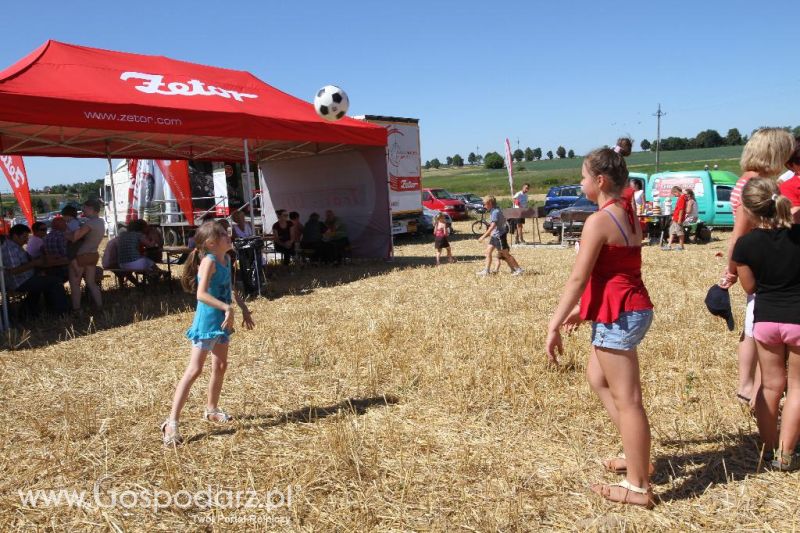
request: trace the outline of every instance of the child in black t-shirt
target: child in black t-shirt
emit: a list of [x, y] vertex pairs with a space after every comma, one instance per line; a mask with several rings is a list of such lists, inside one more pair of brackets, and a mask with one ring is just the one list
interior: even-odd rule
[[[794, 453], [800, 430], [800, 225], [792, 225], [791, 201], [780, 194], [776, 182], [768, 178], [752, 178], [742, 190], [742, 204], [755, 229], [738, 239], [731, 258], [737, 263], [738, 276], [743, 288], [750, 294], [756, 293], [753, 334], [756, 343], [763, 384], [756, 396], [755, 408], [759, 432], [767, 450], [776, 450], [771, 465], [778, 470], [797, 470], [800, 466], [800, 456]], [[778, 414], [780, 399], [785, 389], [787, 394], [782, 414], [781, 429], [778, 435]], [[788, 389], [786, 364], [788, 359]]]

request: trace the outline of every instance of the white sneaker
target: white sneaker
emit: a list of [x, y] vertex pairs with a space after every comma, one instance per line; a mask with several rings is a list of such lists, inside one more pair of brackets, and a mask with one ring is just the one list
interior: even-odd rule
[[511, 273], [514, 276], [518, 276], [523, 274], [524, 272], [524, 270], [520, 267], [519, 267]]
[[670, 251], [673, 249], [669, 246], [665, 245], [661, 247], [662, 252], [663, 251]]
[[490, 273], [487, 269], [483, 269], [477, 272], [476, 271], [477, 276], [484, 277], [490, 274]]

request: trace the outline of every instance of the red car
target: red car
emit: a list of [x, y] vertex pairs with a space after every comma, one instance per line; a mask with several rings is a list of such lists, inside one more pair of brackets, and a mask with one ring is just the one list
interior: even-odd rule
[[455, 198], [445, 189], [441, 189], [423, 188], [422, 193], [422, 204], [431, 210], [442, 211], [449, 215], [454, 220], [460, 220], [468, 218], [466, 207], [463, 201]]

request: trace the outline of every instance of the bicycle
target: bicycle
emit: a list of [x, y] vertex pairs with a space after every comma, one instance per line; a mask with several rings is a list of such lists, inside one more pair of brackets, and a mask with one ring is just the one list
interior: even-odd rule
[[[475, 235], [483, 235], [488, 229], [491, 223], [487, 221], [486, 216], [487, 210], [481, 211], [481, 216], [480, 220], [476, 220], [471, 227], [472, 233]], [[505, 226], [506, 233], [511, 233], [511, 227], [507, 220]]]
[[486, 211], [485, 209], [480, 212], [481, 216], [480, 220], [476, 220], [471, 227], [473, 235], [482, 235], [488, 229], [489, 225], [486, 219]]

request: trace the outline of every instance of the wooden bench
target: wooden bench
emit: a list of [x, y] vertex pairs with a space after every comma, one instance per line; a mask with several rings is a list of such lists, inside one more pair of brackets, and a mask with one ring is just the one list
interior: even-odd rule
[[[157, 280], [153, 270], [132, 270], [117, 268], [109, 268], [104, 270], [111, 273], [116, 277], [118, 289], [126, 286], [126, 278], [132, 276], [134, 280], [134, 284], [138, 287], [146, 286], [149, 283]], [[157, 274], [158, 278], [168, 277], [169, 273], [159, 269], [160, 274]]]

